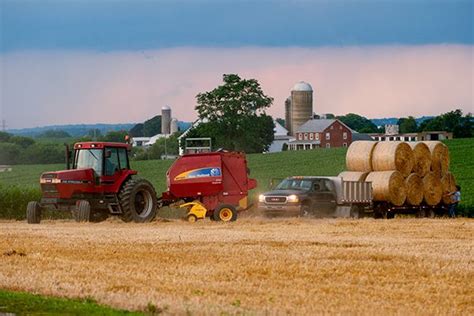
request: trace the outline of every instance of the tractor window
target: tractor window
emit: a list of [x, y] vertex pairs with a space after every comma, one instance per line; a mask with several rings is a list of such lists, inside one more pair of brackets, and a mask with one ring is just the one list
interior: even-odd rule
[[123, 148], [118, 148], [118, 152], [120, 165], [120, 169], [123, 170], [129, 169], [129, 166], [127, 156], [127, 149]]
[[120, 168], [119, 159], [118, 155], [117, 148], [105, 148], [106, 157], [105, 162], [105, 175], [108, 176], [113, 176], [117, 170], [118, 171]]
[[100, 149], [82, 149], [76, 151], [76, 156], [74, 165], [74, 169], [86, 169], [93, 168], [97, 175], [102, 175], [102, 155], [103, 151]]

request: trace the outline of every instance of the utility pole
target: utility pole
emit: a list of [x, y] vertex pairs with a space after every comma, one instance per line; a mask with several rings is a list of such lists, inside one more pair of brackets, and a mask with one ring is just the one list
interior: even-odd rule
[[2, 121], [2, 131], [6, 132], [4, 131], [6, 131], [7, 124], [6, 126], [6, 121], [4, 118]]

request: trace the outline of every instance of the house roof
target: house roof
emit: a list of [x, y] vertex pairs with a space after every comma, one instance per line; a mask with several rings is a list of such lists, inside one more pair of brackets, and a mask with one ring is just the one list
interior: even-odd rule
[[322, 132], [336, 121], [336, 119], [312, 119], [310, 120], [309, 120], [301, 126], [300, 127], [297, 131], [298, 132]]
[[275, 138], [277, 136], [284, 136], [288, 135], [288, 130], [280, 124], [275, 120], [274, 121], [275, 126], [274, 131]]

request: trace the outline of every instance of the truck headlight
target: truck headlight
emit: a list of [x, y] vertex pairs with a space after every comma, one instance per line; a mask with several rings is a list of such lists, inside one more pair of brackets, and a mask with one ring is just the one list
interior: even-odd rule
[[261, 203], [265, 202], [265, 196], [262, 194], [260, 194], [259, 197], [259, 202]]
[[287, 201], [290, 202], [294, 203], [299, 202], [299, 199], [297, 195], [290, 195], [287, 197]]

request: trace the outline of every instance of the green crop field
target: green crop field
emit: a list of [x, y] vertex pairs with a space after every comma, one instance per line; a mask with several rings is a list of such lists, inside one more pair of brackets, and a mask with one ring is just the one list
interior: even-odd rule
[[[251, 171], [251, 177], [257, 179], [259, 184], [258, 188], [252, 192], [253, 196], [266, 190], [272, 178], [278, 179], [293, 175], [324, 175], [333, 176], [344, 170], [346, 149], [341, 147], [332, 149], [322, 149], [307, 151], [291, 151], [268, 154], [254, 154], [248, 155], [249, 167]], [[450, 168], [462, 188], [462, 196], [461, 209], [472, 212], [474, 208], [474, 159], [474, 138], [468, 139], [458, 139], [445, 141], [450, 150], [451, 160]], [[21, 189], [39, 189], [38, 178], [43, 171], [51, 171], [63, 169], [64, 165], [54, 165], [22, 165], [14, 166], [11, 172], [0, 173], [0, 203], [2, 203], [2, 192], [12, 190], [12, 186], [17, 186]], [[163, 192], [166, 188], [166, 172], [173, 161], [152, 160], [154, 161], [132, 161], [132, 168], [138, 170], [140, 176], [150, 180], [155, 187], [157, 192]], [[24, 205], [16, 205], [15, 208], [24, 209]], [[0, 216], [4, 213], [0, 204]]]

